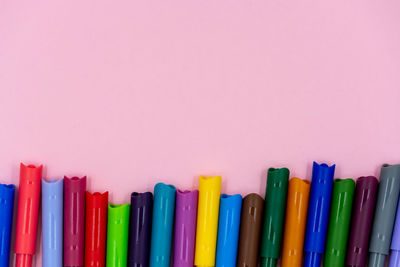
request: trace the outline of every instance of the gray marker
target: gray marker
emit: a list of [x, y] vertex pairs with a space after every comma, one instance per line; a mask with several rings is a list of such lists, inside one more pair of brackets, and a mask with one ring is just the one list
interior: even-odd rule
[[381, 169], [379, 188], [376, 206], [369, 251], [370, 251], [369, 267], [384, 267], [386, 258], [389, 253], [389, 251], [396, 212], [400, 189], [400, 164], [394, 165], [384, 164]]

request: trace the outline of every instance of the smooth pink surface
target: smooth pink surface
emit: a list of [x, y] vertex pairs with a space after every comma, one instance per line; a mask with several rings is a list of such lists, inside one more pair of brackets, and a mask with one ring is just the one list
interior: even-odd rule
[[109, 190], [111, 202], [127, 202], [132, 191], [151, 190], [156, 182], [163, 181], [188, 189], [197, 187], [199, 174], [223, 175], [223, 193], [264, 193], [266, 169], [271, 166], [288, 166], [292, 175], [309, 178], [313, 160], [337, 163], [337, 177], [356, 177], [362, 175], [377, 175], [381, 162], [400, 162], [400, 1], [258, 1], [187, 1], [104, 1], [26, 1], [0, 1], [0, 182], [17, 183], [20, 162], [45, 164], [45, 177], [60, 178], [64, 175], [88, 175], [88, 189], [100, 191]]

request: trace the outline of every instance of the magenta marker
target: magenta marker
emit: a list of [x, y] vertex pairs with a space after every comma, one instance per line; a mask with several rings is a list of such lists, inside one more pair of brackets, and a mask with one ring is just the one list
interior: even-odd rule
[[197, 211], [198, 195], [198, 190], [190, 191], [184, 191], [184, 192], [177, 190], [176, 195], [175, 222], [175, 230], [174, 253], [174, 260], [173, 267], [193, 267], [194, 265], [195, 237], [196, 233]]

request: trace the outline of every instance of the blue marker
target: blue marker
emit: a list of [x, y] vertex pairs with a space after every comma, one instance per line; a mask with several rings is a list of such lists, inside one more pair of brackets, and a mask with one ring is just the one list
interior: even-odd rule
[[12, 229], [13, 211], [14, 202], [15, 186], [11, 184], [10, 185], [0, 184], [0, 213], [1, 217], [0, 222], [0, 267], [9, 267], [10, 255], [10, 245]]
[[217, 244], [216, 263], [216, 267], [235, 267], [236, 265], [237, 252], [239, 236], [240, 224], [241, 210], [242, 200], [242, 196], [238, 194], [234, 195], [230, 195], [222, 194], [220, 202], [219, 218], [218, 231]]
[[326, 236], [330, 206], [332, 190], [335, 165], [329, 166], [326, 164], [319, 165], [314, 161], [313, 166], [311, 186], [311, 191], [309, 199], [309, 204], [306, 229], [306, 233], [304, 251], [305, 249], [304, 267], [320, 267], [322, 254], [324, 253]]
[[63, 185], [64, 179], [47, 181], [42, 178], [42, 223], [43, 227], [42, 236], [42, 244], [43, 248], [42, 265], [44, 267], [63, 267]]
[[176, 188], [172, 185], [167, 185], [163, 183], [157, 183], [154, 188], [153, 216], [152, 223], [151, 243], [150, 258], [150, 267], [170, 267], [170, 261], [172, 238], [174, 214]]

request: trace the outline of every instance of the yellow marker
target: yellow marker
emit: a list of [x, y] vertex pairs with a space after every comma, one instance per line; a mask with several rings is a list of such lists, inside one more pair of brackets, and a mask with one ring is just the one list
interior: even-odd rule
[[198, 212], [197, 223], [195, 257], [195, 265], [202, 267], [210, 267], [215, 266], [215, 260], [217, 236], [218, 224], [219, 208], [221, 185], [221, 176], [211, 177], [200, 176], [199, 187]]

